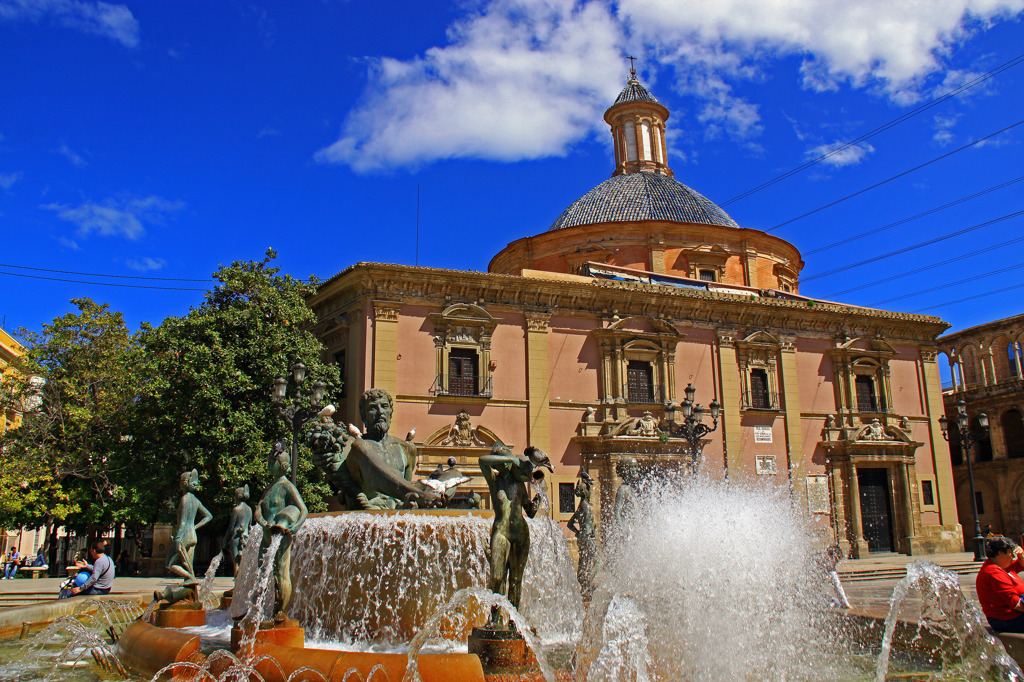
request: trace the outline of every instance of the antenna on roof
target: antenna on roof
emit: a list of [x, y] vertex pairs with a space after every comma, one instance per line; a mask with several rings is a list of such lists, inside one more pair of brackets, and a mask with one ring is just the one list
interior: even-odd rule
[[636, 72], [634, 63], [637, 58], [632, 56], [627, 57], [630, 61], [630, 80], [636, 80]]

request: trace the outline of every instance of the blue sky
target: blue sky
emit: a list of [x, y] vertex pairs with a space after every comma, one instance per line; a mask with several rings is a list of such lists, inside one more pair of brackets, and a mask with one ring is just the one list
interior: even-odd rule
[[[355, 262], [368, 260], [481, 271], [507, 242], [545, 230], [571, 202], [612, 173], [610, 139], [601, 115], [626, 81], [629, 54], [636, 55], [641, 79], [669, 109], [670, 164], [679, 179], [720, 204], [743, 226], [771, 230], [804, 252], [801, 294], [940, 316], [956, 329], [1023, 312], [1024, 240], [888, 282], [877, 281], [1024, 236], [1024, 205], [1024, 180], [863, 238], [837, 243], [1024, 176], [1024, 124], [805, 218], [779, 225], [1024, 120], [1024, 63], [1012, 66], [974, 87], [780, 182], [737, 201], [728, 200], [1024, 54], [1024, 0], [618, 0], [465, 0], [461, 2], [97, 2], [73, 0], [0, 0], [0, 316], [7, 329], [35, 328], [70, 309], [69, 299], [86, 295], [124, 312], [131, 327], [187, 312], [202, 300], [202, 291], [126, 288], [33, 279], [18, 275], [204, 289], [206, 283], [85, 277], [26, 268], [131, 276], [207, 280], [220, 263], [258, 258], [273, 246], [286, 273], [327, 278]], [[998, 221], [943, 241], [828, 275], [815, 276], [993, 220]], [[417, 187], [420, 194], [420, 250], [416, 248]]]

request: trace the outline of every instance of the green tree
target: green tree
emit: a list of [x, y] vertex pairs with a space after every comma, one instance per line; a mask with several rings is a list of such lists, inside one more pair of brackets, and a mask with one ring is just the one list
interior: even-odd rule
[[[341, 385], [336, 367], [321, 362], [322, 345], [309, 330], [316, 318], [304, 299], [314, 289], [316, 280], [299, 281], [271, 266], [276, 254], [269, 250], [262, 261], [236, 262], [213, 273], [220, 284], [207, 294], [204, 303], [183, 317], [170, 317], [156, 328], [144, 325], [139, 338], [148, 363], [146, 392], [135, 405], [135, 422], [131, 446], [134, 460], [146, 479], [143, 484], [123, 488], [121, 501], [132, 508], [152, 510], [152, 522], [169, 510], [167, 502], [176, 498], [179, 473], [190, 468], [199, 469], [203, 488], [199, 498], [213, 511], [218, 527], [226, 523], [235, 488], [247, 483], [258, 496], [266, 483], [267, 458], [275, 440], [289, 437], [276, 413], [268, 391], [274, 380], [300, 358], [308, 368], [307, 382], [324, 381], [329, 399]], [[311, 511], [322, 510], [329, 489], [304, 448], [300, 450], [298, 486]]]
[[0, 479], [0, 526], [46, 526], [48, 539], [55, 527], [63, 525], [81, 532], [107, 526], [124, 518], [117, 503], [119, 480], [125, 473], [126, 464], [122, 455], [132, 404], [139, 394], [141, 353], [133, 335], [129, 332], [120, 313], [109, 311], [109, 306], [84, 298], [71, 300], [78, 310], [53, 320], [39, 332], [19, 331], [27, 351], [17, 367], [11, 391], [3, 396], [9, 405], [23, 412], [22, 424], [4, 433], [0, 445], [5, 456]]

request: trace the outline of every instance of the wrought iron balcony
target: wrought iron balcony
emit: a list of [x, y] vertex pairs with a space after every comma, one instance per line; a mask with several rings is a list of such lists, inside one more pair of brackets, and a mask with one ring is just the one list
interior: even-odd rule
[[493, 398], [492, 378], [490, 376], [485, 380], [478, 376], [467, 376], [447, 374], [438, 374], [430, 390], [430, 394], [441, 396], [463, 396]]

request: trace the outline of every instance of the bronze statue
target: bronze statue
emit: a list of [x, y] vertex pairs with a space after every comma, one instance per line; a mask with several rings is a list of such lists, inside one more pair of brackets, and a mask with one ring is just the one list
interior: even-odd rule
[[197, 543], [197, 535], [196, 531], [212, 519], [212, 515], [202, 504], [194, 494], [200, 490], [198, 470], [194, 469], [190, 472], [181, 473], [179, 483], [183, 494], [179, 501], [175, 526], [171, 541], [172, 546], [166, 562], [166, 569], [183, 578], [185, 586], [192, 586], [201, 582], [195, 575], [193, 566], [195, 547]]
[[577, 542], [578, 558], [577, 576], [583, 598], [588, 603], [593, 595], [595, 578], [599, 561], [595, 521], [591, 501], [593, 479], [585, 469], [581, 468], [574, 493], [580, 500], [578, 506], [567, 524], [568, 529], [575, 534]]
[[412, 481], [416, 463], [417, 450], [412, 441], [413, 431], [402, 441], [388, 434], [393, 412], [393, 400], [387, 392], [381, 389], [372, 388], [363, 393], [359, 402], [360, 415], [367, 432], [363, 434], [352, 424], [347, 429], [331, 422], [315, 423], [307, 436], [307, 442], [314, 454], [314, 461], [325, 473], [340, 502], [348, 509], [390, 509], [413, 506], [436, 506], [442, 502], [442, 496], [427, 486]]
[[223, 540], [222, 549], [225, 554], [232, 562], [235, 574], [237, 575], [242, 551], [246, 543], [253, 517], [253, 512], [247, 501], [250, 497], [249, 486], [246, 485], [235, 490], [235, 500], [236, 504], [233, 509], [228, 528]]
[[627, 458], [616, 462], [616, 473], [621, 481], [615, 495], [614, 508], [614, 540], [619, 543], [624, 542], [626, 538], [626, 532], [635, 514], [638, 501], [637, 487], [641, 478], [640, 466], [634, 458]]
[[[494, 593], [505, 595], [518, 610], [520, 604], [523, 576], [528, 558], [530, 542], [529, 528], [522, 513], [533, 519], [538, 511], [540, 495], [530, 498], [528, 483], [533, 479], [543, 479], [542, 467], [554, 472], [547, 454], [531, 446], [526, 448], [523, 456], [516, 456], [505, 445], [495, 442], [490, 454], [480, 457], [479, 465], [488, 486], [494, 512], [489, 549], [490, 573], [488, 587]], [[504, 625], [496, 622], [499, 614], [492, 610], [492, 626], [499, 627]]]
[[290, 576], [290, 553], [293, 537], [307, 518], [308, 512], [299, 492], [289, 479], [291, 468], [291, 456], [279, 440], [275, 445], [269, 459], [269, 473], [273, 481], [266, 490], [256, 511], [256, 521], [264, 529], [261, 556], [269, 546], [273, 537], [281, 535], [281, 542], [274, 557], [275, 605], [275, 620], [282, 620], [292, 597], [292, 588]]

